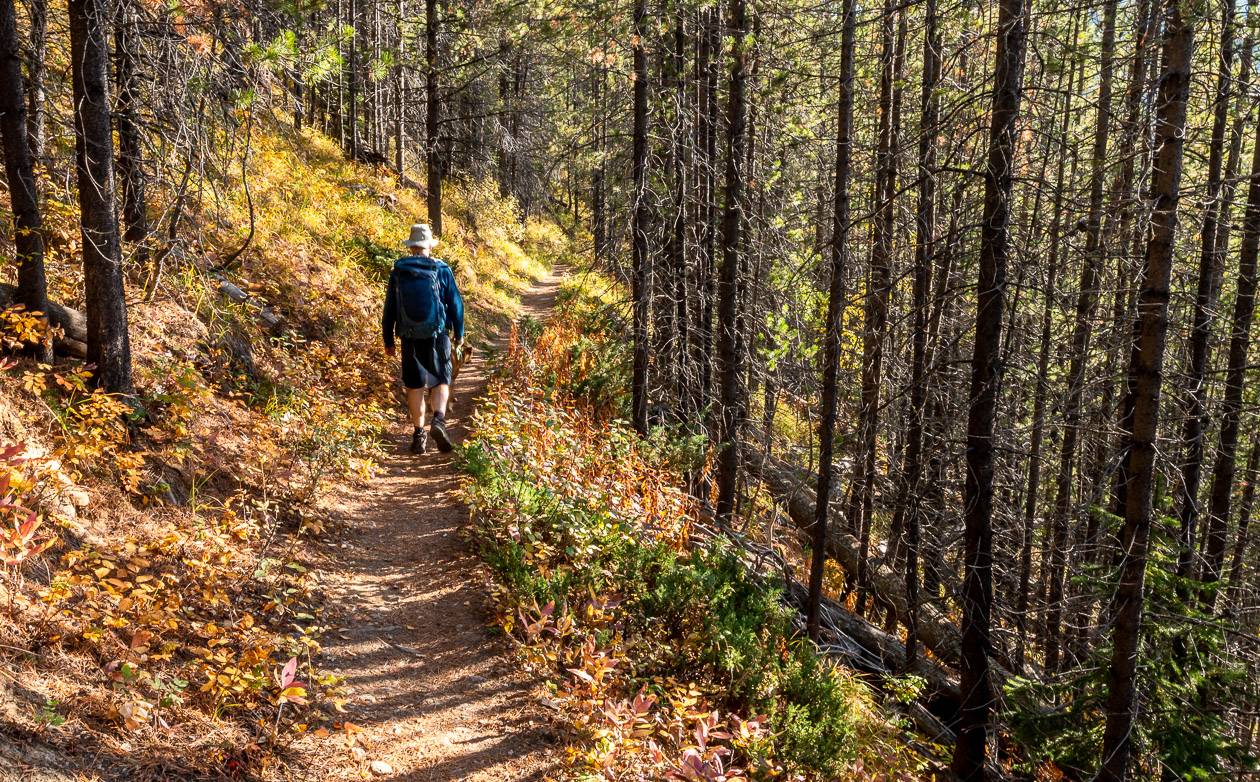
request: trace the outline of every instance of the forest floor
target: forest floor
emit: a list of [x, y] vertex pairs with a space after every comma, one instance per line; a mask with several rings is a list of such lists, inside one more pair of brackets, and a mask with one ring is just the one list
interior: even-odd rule
[[[330, 780], [381, 778], [412, 782], [515, 780], [543, 780], [558, 772], [560, 745], [527, 676], [511, 660], [509, 643], [490, 629], [487, 592], [477, 559], [460, 538], [459, 529], [470, 517], [459, 495], [460, 472], [453, 455], [436, 452], [433, 443], [422, 457], [408, 453], [410, 431], [398, 426], [376, 477], [365, 490], [346, 490], [329, 502], [345, 532], [319, 554], [326, 581], [329, 632], [324, 638], [323, 667], [344, 677], [352, 695], [344, 717], [357, 728], [355, 748], [328, 751], [333, 738], [307, 740], [301, 744], [296, 764], [311, 778]], [[447, 420], [456, 443], [463, 441], [489, 376], [488, 355], [478, 350], [460, 372]], [[555, 272], [535, 284], [522, 298], [522, 314], [540, 317], [552, 308], [561, 276]]]

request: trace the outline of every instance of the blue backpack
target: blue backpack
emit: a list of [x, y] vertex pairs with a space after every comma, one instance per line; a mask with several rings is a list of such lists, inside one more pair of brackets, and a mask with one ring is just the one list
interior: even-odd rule
[[398, 315], [396, 328], [398, 336], [408, 339], [431, 339], [445, 329], [445, 308], [442, 302], [440, 273], [442, 262], [431, 258], [412, 257], [401, 259], [395, 267], [397, 306]]

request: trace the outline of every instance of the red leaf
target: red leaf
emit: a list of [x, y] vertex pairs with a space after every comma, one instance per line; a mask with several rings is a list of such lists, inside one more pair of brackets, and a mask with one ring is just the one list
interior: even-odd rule
[[280, 683], [282, 688], [287, 688], [292, 684], [295, 678], [298, 665], [297, 657], [292, 657], [286, 664], [281, 672]]

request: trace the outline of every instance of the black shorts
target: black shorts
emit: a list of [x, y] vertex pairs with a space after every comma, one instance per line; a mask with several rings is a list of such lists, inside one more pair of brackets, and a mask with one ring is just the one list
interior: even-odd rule
[[452, 370], [452, 354], [450, 338], [447, 333], [442, 333], [431, 339], [401, 339], [401, 362], [403, 385], [409, 389], [432, 388], [439, 385], [450, 385]]

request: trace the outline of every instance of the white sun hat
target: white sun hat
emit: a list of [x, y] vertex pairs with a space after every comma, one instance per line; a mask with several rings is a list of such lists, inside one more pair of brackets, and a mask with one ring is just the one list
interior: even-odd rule
[[437, 245], [439, 241], [433, 234], [431, 228], [428, 224], [412, 224], [410, 231], [410, 236], [401, 243], [405, 247], [414, 248], [431, 249]]

